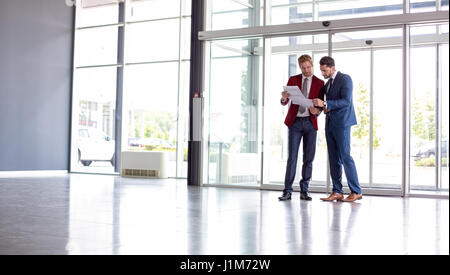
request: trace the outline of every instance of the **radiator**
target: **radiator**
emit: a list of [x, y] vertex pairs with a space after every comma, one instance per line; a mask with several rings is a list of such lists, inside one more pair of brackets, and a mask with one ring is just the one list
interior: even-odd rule
[[168, 178], [168, 174], [169, 156], [168, 152], [139, 152], [127, 151], [122, 153], [122, 158], [121, 175], [124, 177], [153, 178]]

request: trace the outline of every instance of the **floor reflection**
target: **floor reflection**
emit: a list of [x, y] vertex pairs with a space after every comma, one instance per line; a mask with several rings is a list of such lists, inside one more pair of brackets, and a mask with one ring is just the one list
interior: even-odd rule
[[96, 176], [90, 176], [88, 181], [85, 175], [77, 175], [75, 174], [70, 176], [70, 192], [69, 225], [69, 240], [66, 247], [68, 254], [82, 254], [87, 252], [91, 254], [113, 254], [114, 233], [115, 216], [115, 191], [116, 189], [114, 177]]
[[299, 201], [299, 193], [294, 193], [293, 200], [288, 202], [277, 201], [280, 192], [208, 187], [203, 188], [186, 186], [185, 180], [160, 180], [130, 179], [113, 176], [71, 174], [51, 177], [0, 178], [0, 254], [93, 254], [196, 255], [261, 254], [265, 255], [344, 254], [449, 254], [449, 200], [434, 199], [383, 197], [366, 197], [358, 203], [323, 202], [319, 200], [325, 194], [311, 194], [313, 202]]

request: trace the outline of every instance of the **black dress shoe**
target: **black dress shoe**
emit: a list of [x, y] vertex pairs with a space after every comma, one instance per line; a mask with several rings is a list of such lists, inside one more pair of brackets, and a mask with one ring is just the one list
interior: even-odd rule
[[309, 195], [308, 197], [308, 193], [304, 192], [301, 192], [300, 196], [300, 200], [311, 201], [312, 199]]
[[283, 192], [283, 193], [282, 197], [279, 197], [280, 202], [281, 201], [284, 201], [291, 200], [291, 193], [287, 192]]

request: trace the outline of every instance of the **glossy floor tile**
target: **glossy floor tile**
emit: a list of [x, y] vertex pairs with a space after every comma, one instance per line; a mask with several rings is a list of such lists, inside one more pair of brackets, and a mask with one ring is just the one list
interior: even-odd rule
[[196, 254], [260, 254], [264, 255], [307, 254], [449, 254], [449, 200], [366, 196], [363, 201], [356, 203], [326, 203], [319, 200], [325, 194], [312, 194], [313, 202], [299, 202], [299, 194], [295, 193], [291, 202], [279, 202], [277, 198], [281, 192], [207, 187], [203, 188], [186, 186], [186, 180], [154, 180], [132, 179], [110, 176], [70, 174], [66, 175], [28, 177], [0, 178], [0, 254], [143, 254], [147, 255]]

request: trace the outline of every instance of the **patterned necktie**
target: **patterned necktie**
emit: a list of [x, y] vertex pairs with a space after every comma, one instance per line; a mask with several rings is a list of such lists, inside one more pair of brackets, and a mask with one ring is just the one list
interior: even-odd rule
[[[306, 99], [307, 97], [308, 99], [307, 87], [308, 89], [308, 80], [306, 77], [303, 82], [303, 85], [302, 92]], [[299, 109], [300, 113], [304, 113], [306, 110], [306, 108], [302, 106], [301, 105]]]

